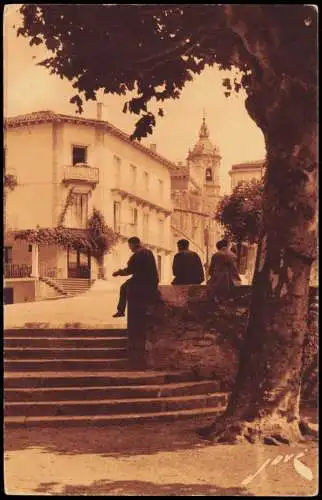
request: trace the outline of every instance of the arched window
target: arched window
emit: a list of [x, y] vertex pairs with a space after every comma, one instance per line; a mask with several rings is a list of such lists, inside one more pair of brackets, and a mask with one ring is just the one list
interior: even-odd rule
[[211, 168], [207, 168], [206, 171], [206, 181], [212, 181], [213, 179], [212, 172]]

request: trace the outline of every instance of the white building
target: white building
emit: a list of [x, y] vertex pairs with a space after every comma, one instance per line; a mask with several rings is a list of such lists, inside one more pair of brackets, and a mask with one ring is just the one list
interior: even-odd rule
[[170, 171], [176, 166], [155, 152], [155, 148], [149, 149], [136, 142], [131, 141], [127, 135], [106, 121], [58, 114], [48, 110], [9, 118], [5, 122], [5, 159], [6, 173], [15, 175], [18, 184], [15, 189], [6, 193], [5, 280], [5, 286], [8, 302], [28, 301], [55, 294], [51, 283], [60, 280], [97, 279], [97, 262], [89, 255], [51, 245], [37, 245], [14, 239], [13, 232], [27, 229], [63, 227], [84, 230], [94, 207], [102, 212], [108, 225], [120, 235], [119, 242], [105, 258], [106, 278], [110, 279], [113, 271], [126, 265], [130, 254], [127, 243], [128, 237], [136, 235], [153, 251], [158, 265], [161, 283], [170, 283], [172, 276], [171, 266], [172, 262], [170, 215], [172, 211]]

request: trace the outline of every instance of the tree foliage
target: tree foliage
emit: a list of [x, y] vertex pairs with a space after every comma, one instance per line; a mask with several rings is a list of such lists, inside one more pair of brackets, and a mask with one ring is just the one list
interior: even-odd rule
[[[129, 91], [135, 93], [124, 106], [124, 110], [140, 116], [132, 137], [138, 139], [151, 133], [157, 118], [148, 106], [151, 100], [162, 103], [166, 99], [178, 99], [186, 83], [190, 81], [206, 67], [218, 64], [221, 69], [237, 69], [236, 77], [224, 79], [225, 92], [228, 97], [232, 91], [238, 92], [243, 87], [247, 94], [246, 106], [252, 117], [256, 108], [256, 121], [263, 131], [274, 116], [274, 109], [270, 107], [275, 98], [286, 99], [290, 86], [295, 88], [299, 99], [305, 99], [307, 113], [315, 112], [316, 102], [317, 13], [314, 7], [302, 5], [273, 5], [267, 4], [243, 5], [227, 4], [213, 5], [147, 5], [95, 4], [80, 5], [64, 4], [24, 4], [20, 10], [23, 16], [23, 23], [16, 33], [29, 38], [30, 45], [44, 44], [52, 55], [39, 63], [52, 73], [72, 81], [77, 92], [71, 99], [81, 113], [83, 100], [96, 99], [97, 90], [103, 89], [107, 93], [126, 95]], [[297, 102], [289, 106], [288, 115], [297, 114]], [[158, 115], [163, 116], [163, 110], [160, 106]], [[280, 130], [286, 125], [280, 122]]]
[[109, 251], [118, 241], [118, 237], [116, 233], [106, 224], [103, 214], [98, 210], [94, 208], [93, 213], [90, 218], [88, 222], [87, 230], [89, 235], [89, 238], [92, 243], [92, 253], [95, 258], [99, 260], [103, 257], [105, 253]]
[[255, 181], [248, 182], [241, 182], [236, 186], [231, 195], [227, 195], [222, 198], [218, 205], [215, 218], [217, 222], [224, 226], [226, 231], [227, 236], [236, 242], [242, 242], [257, 243], [262, 229], [263, 205], [263, 194], [264, 188], [263, 181]]

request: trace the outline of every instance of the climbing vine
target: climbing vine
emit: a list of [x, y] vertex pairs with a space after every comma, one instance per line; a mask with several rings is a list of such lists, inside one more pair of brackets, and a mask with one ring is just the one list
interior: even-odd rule
[[92, 215], [88, 221], [87, 229], [62, 228], [63, 227], [53, 228], [42, 228], [22, 230], [15, 232], [14, 237], [17, 240], [24, 240], [30, 243], [37, 243], [43, 245], [56, 245], [65, 248], [71, 248], [85, 253], [89, 251], [96, 259], [99, 259], [116, 244], [118, 238], [116, 234], [106, 223], [102, 214], [98, 210], [94, 209]]

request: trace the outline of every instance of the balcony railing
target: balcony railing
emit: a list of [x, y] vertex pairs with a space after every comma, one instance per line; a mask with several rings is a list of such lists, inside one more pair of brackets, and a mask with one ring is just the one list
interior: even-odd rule
[[39, 275], [42, 277], [55, 278], [59, 278], [63, 277], [63, 269], [52, 266], [48, 266], [48, 264], [46, 263], [40, 263], [39, 266]]
[[63, 181], [66, 183], [78, 181], [79, 182], [83, 182], [95, 185], [99, 182], [99, 169], [93, 167], [80, 165], [78, 166], [68, 166], [64, 167], [64, 176]]
[[32, 266], [27, 264], [5, 264], [5, 278], [22, 278], [31, 277], [32, 271]]

